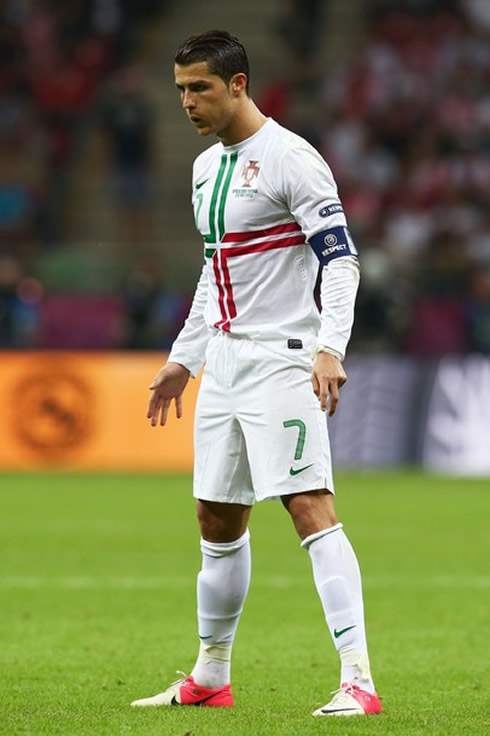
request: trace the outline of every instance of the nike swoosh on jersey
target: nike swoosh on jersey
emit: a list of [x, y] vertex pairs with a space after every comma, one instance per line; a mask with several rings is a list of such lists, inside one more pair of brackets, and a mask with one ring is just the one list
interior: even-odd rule
[[290, 468], [289, 473], [291, 476], [295, 476], [301, 473], [311, 467], [315, 463], [312, 463], [308, 465], [298, 469], [296, 469], [292, 467]]
[[209, 176], [208, 178], [204, 180], [201, 182], [195, 184], [195, 189], [198, 190], [209, 180]]

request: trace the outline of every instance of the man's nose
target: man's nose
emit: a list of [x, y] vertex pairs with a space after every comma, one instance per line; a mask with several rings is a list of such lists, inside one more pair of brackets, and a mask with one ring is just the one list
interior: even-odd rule
[[185, 110], [191, 109], [195, 106], [194, 97], [192, 93], [187, 90], [185, 90], [183, 94], [182, 103], [183, 106]]

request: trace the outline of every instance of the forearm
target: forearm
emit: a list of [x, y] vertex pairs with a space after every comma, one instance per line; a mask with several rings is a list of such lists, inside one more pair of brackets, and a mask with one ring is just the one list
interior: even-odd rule
[[317, 346], [324, 346], [342, 360], [345, 356], [353, 325], [355, 301], [360, 277], [359, 264], [357, 258], [350, 256], [333, 260], [322, 270], [321, 293], [321, 326], [317, 340]]
[[210, 337], [210, 333], [205, 321], [204, 312], [207, 301], [208, 277], [204, 266], [196, 289], [190, 311], [183, 327], [172, 346], [168, 361], [178, 363], [188, 369], [194, 378], [199, 372], [204, 362], [208, 342]]

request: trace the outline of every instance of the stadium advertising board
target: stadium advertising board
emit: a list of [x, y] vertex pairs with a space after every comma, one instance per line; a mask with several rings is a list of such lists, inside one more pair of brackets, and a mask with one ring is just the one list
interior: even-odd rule
[[[145, 416], [149, 394], [148, 385], [167, 357], [160, 353], [86, 353], [44, 352], [0, 352], [0, 470], [23, 470], [46, 468], [81, 470], [191, 471], [193, 461], [192, 446], [193, 418], [199, 380], [190, 380], [184, 395], [184, 417], [177, 422], [172, 405], [166, 428], [151, 428]], [[333, 458], [337, 468], [383, 468], [419, 465], [438, 473], [490, 476], [490, 359], [479, 356], [456, 357], [430, 361], [398, 356], [352, 356], [345, 362], [349, 379], [342, 392], [339, 408], [329, 425]]]
[[30, 352], [0, 353], [0, 469], [70, 468], [76, 470], [96, 470], [100, 469], [188, 471], [192, 466], [192, 424], [198, 381], [190, 380], [184, 399], [184, 417], [177, 422], [172, 407], [166, 429], [151, 428], [145, 417], [149, 394], [148, 387], [154, 375], [167, 358], [161, 354]]

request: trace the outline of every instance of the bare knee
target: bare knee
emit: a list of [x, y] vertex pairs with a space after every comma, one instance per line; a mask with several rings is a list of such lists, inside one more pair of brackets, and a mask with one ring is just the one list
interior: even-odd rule
[[285, 496], [281, 498], [283, 504], [290, 514], [297, 532], [301, 539], [303, 539], [312, 534], [335, 525], [338, 521], [336, 514], [333, 494], [326, 489]]
[[231, 542], [242, 536], [246, 532], [249, 517], [251, 511], [251, 507], [238, 504], [230, 504], [198, 500], [197, 505], [197, 514], [201, 535], [205, 539], [210, 542], [221, 543]]

